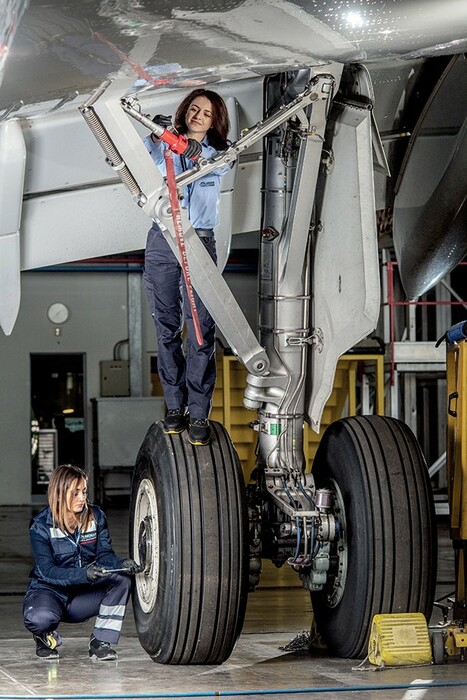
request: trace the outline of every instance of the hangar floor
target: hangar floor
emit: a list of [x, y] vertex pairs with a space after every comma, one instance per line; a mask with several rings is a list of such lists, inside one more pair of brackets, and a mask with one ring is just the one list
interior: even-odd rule
[[[28, 540], [28, 523], [32, 512], [30, 508], [2, 507], [0, 511], [0, 700], [8, 698], [128, 698], [238, 696], [246, 698], [266, 695], [271, 699], [286, 698], [293, 695], [345, 700], [361, 695], [363, 699], [448, 700], [467, 698], [467, 671], [465, 663], [450, 661], [447, 665], [388, 668], [381, 672], [355, 670], [358, 662], [330, 657], [325, 654], [300, 650], [290, 651], [282, 648], [294, 640], [298, 642], [302, 633], [310, 629], [311, 609], [309, 594], [297, 585], [298, 580], [292, 570], [266, 568], [258, 590], [250, 595], [244, 629], [230, 659], [221, 666], [199, 667], [169, 667], [155, 664], [139, 646], [131, 609], [127, 613], [118, 650], [119, 662], [91, 663], [87, 653], [87, 644], [92, 624], [62, 625], [60, 629], [64, 641], [59, 662], [48, 662], [35, 658], [33, 640], [22, 624], [22, 601], [32, 560]], [[439, 519], [439, 558], [437, 598], [450, 594], [454, 587], [454, 571], [452, 550], [446, 519]], [[106, 508], [114, 547], [123, 557], [127, 552], [128, 513], [126, 508]], [[442, 617], [436, 609], [431, 623], [436, 623]]]

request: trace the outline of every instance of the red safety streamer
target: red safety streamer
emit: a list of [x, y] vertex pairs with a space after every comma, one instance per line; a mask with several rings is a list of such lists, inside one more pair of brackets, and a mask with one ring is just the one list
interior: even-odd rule
[[181, 266], [184, 278], [187, 293], [191, 309], [193, 322], [197, 341], [200, 346], [204, 344], [203, 338], [199, 322], [191, 280], [185, 246], [183, 230], [180, 211], [172, 152], [168, 149], [164, 149], [164, 155], [166, 166], [167, 182], [173, 221], [177, 243], [180, 255]]

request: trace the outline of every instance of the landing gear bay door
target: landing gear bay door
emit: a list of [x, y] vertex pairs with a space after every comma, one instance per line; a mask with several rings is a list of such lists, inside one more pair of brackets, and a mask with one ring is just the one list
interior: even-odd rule
[[365, 69], [359, 69], [359, 95], [337, 96], [329, 120], [323, 152], [322, 172], [316, 198], [316, 211], [313, 230], [312, 295], [312, 315], [313, 339], [312, 351], [308, 356], [308, 377], [313, 378], [307, 388], [306, 410], [312, 428], [318, 433], [324, 406], [332, 391], [336, 366], [340, 355], [364, 338], [375, 328], [379, 314], [380, 294], [373, 172], [372, 117], [371, 85]]

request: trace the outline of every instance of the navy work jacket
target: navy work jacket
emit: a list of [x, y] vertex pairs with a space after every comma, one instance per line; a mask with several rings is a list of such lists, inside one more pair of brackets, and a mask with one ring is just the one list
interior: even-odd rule
[[118, 557], [113, 550], [104, 512], [97, 505], [90, 505], [94, 518], [85, 532], [76, 529], [74, 533], [69, 533], [54, 525], [50, 506], [44, 509], [32, 519], [30, 526], [30, 538], [35, 561], [35, 565], [30, 574], [29, 588], [51, 588], [62, 593], [66, 598], [68, 587], [88, 583], [86, 572], [87, 566], [94, 562], [108, 568], [118, 568], [122, 566], [123, 559]]

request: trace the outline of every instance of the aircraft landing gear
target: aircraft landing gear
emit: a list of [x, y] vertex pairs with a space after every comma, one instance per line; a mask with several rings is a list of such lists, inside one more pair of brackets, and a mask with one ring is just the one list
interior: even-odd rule
[[136, 576], [133, 594], [133, 607], [139, 640], [146, 652], [157, 662], [169, 664], [220, 664], [229, 657], [242, 627], [247, 597], [248, 571], [247, 519], [245, 489], [238, 457], [223, 426], [212, 421], [213, 440], [208, 447], [192, 447], [185, 434], [166, 436], [159, 422], [151, 426], [139, 451], [133, 478], [130, 512], [130, 553], [145, 565], [144, 572]]

